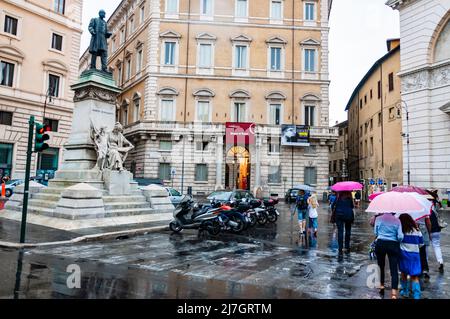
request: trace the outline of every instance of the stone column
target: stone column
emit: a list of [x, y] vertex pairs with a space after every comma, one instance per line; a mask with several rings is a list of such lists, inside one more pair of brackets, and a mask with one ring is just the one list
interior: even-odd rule
[[217, 136], [216, 153], [217, 158], [216, 165], [216, 184], [215, 189], [223, 189], [224, 187], [222, 174], [223, 162], [223, 155], [224, 157], [223, 150], [224, 145], [223, 141], [223, 137], [224, 136], [221, 135]]
[[260, 155], [261, 149], [261, 145], [262, 141], [260, 136], [257, 136], [256, 139], [256, 149], [255, 156], [256, 168], [255, 185], [255, 189], [260, 187], [261, 185], [261, 153]]

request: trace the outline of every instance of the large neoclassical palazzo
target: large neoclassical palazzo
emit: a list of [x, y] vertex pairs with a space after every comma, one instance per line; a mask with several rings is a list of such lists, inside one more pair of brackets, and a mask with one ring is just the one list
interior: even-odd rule
[[[450, 47], [450, 0], [413, 0], [405, 1], [391, 0], [386, 4], [400, 11], [401, 35], [401, 71], [399, 75], [402, 80], [403, 133], [409, 128], [410, 138], [410, 145], [409, 158], [405, 138], [404, 142], [404, 181], [407, 182], [408, 157], [411, 169], [411, 183], [426, 187], [437, 188], [444, 194], [450, 189]], [[409, 112], [409, 121], [406, 121], [406, 108]]]

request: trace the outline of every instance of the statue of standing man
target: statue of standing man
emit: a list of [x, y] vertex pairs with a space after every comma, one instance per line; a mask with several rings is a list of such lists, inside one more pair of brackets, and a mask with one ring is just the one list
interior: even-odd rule
[[99, 18], [95, 18], [91, 19], [88, 29], [92, 36], [89, 49], [89, 54], [90, 52], [92, 56], [90, 69], [96, 69], [97, 56], [101, 56], [102, 71], [109, 73], [107, 66], [107, 51], [108, 53], [107, 39], [111, 37], [112, 33], [108, 32], [107, 22], [104, 20], [106, 14], [104, 10], [100, 10], [99, 14]]

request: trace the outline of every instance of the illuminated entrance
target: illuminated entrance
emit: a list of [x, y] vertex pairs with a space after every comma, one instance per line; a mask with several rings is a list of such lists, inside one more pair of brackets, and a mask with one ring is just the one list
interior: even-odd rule
[[230, 189], [237, 189], [250, 190], [250, 177], [251, 171], [250, 154], [247, 148], [240, 146], [234, 146], [227, 152], [226, 163], [226, 187]]

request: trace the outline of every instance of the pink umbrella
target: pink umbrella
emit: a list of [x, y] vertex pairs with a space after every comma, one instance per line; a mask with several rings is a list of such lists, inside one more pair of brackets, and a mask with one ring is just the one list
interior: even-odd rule
[[426, 195], [430, 194], [424, 189], [416, 186], [406, 185], [402, 185], [404, 186], [399, 186], [392, 188], [391, 192], [410, 193], [414, 192], [419, 194], [422, 195]]
[[359, 182], [346, 181], [344, 182], [339, 182], [332, 186], [331, 189], [332, 190], [337, 192], [344, 191], [349, 191], [360, 190], [363, 188], [362, 184], [358, 183]]
[[373, 193], [368, 197], [369, 201], [371, 201], [378, 196], [382, 194], [384, 194], [384, 192], [376, 192], [378, 193]]
[[431, 206], [431, 202], [427, 201], [424, 197], [416, 193], [406, 193], [392, 192], [389, 192], [379, 195], [373, 199], [366, 211], [367, 212], [382, 214], [387, 213], [394, 213], [401, 214], [406, 213], [412, 216], [416, 220], [420, 219], [426, 216], [430, 215]]

